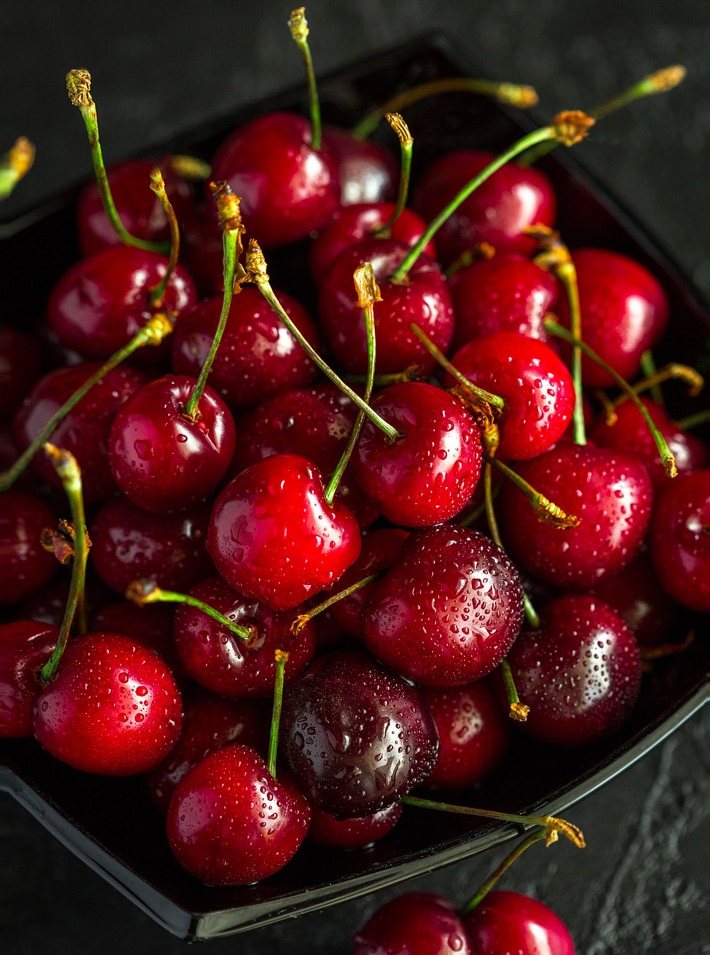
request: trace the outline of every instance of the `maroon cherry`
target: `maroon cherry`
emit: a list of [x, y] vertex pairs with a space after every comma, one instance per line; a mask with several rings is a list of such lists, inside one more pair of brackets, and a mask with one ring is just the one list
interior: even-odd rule
[[378, 202], [393, 199], [399, 174], [398, 164], [391, 153], [372, 139], [356, 137], [348, 130], [327, 123], [322, 130], [321, 148], [327, 154], [334, 166], [340, 187], [340, 205], [345, 206], [360, 203]]
[[34, 730], [34, 710], [37, 699], [43, 687], [39, 674], [41, 669], [51, 656], [59, 637], [59, 627], [32, 620], [19, 619], [0, 624], [0, 737], [32, 737]]
[[[525, 227], [536, 225], [553, 225], [556, 213], [556, 199], [550, 180], [538, 169], [509, 161], [497, 171], [467, 198], [437, 231], [436, 242], [441, 260], [447, 265], [484, 242], [499, 252], [517, 252], [531, 255], [535, 250], [536, 240], [524, 234]], [[476, 150], [459, 150], [446, 153], [431, 163], [417, 182], [412, 195], [412, 207], [427, 221], [434, 219], [471, 179], [480, 173], [496, 157], [492, 153]]]
[[407, 678], [423, 684], [444, 685], [465, 684], [484, 676], [500, 664], [512, 646], [523, 621], [523, 592], [520, 577], [507, 555], [491, 540], [480, 532], [454, 524], [441, 524], [411, 533], [387, 574], [373, 585], [372, 594], [364, 609], [363, 636], [368, 647], [376, 657]]
[[114, 417], [109, 438], [109, 455], [112, 474], [120, 490], [134, 503], [144, 509], [160, 513], [182, 510], [204, 499], [217, 487], [227, 470], [234, 450], [236, 434], [233, 416], [221, 398], [208, 386], [201, 395], [195, 416], [188, 416], [184, 411], [196, 385], [196, 378], [180, 375], [169, 375], [151, 381], [133, 395]]
[[318, 306], [318, 316], [323, 333], [339, 367], [352, 374], [366, 374], [368, 366], [368, 348], [366, 326], [353, 282], [353, 273], [362, 266], [370, 262], [383, 299], [374, 308], [377, 332], [376, 355], [376, 372], [384, 374], [399, 373], [414, 365], [425, 371], [433, 368], [435, 361], [412, 331], [411, 324], [416, 324], [441, 351], [447, 351], [453, 334], [454, 318], [448, 287], [439, 264], [421, 254], [402, 282], [396, 282], [390, 277], [411, 249], [408, 245], [393, 239], [368, 238], [344, 249], [330, 267], [320, 286]]
[[643, 542], [650, 519], [652, 490], [647, 470], [638, 459], [619, 451], [564, 441], [537, 457], [516, 465], [517, 473], [569, 517], [578, 518], [578, 525], [561, 527], [540, 520], [524, 494], [510, 480], [504, 483], [497, 508], [504, 544], [514, 561], [531, 575], [559, 586], [579, 588], [593, 585], [605, 576], [617, 572], [633, 558]]
[[352, 462], [353, 475], [366, 495], [376, 501], [382, 512], [392, 523], [410, 527], [421, 527], [450, 519], [462, 509], [472, 495], [480, 475], [482, 452], [480, 433], [473, 418], [459, 400], [429, 382], [399, 382], [382, 389], [370, 402], [371, 407], [403, 435], [392, 443], [369, 419], [363, 426]]
[[264, 759], [251, 747], [236, 742], [221, 747], [198, 762], [179, 782], [172, 795], [167, 814], [167, 835], [170, 847], [180, 865], [203, 882], [217, 886], [240, 885], [258, 882], [280, 870], [291, 860], [306, 837], [310, 820], [310, 806], [286, 778], [273, 779]]
[[328, 223], [339, 205], [340, 186], [336, 169], [326, 151], [314, 149], [311, 144], [311, 123], [305, 117], [289, 112], [275, 112], [252, 119], [226, 138], [216, 151], [212, 161], [212, 178], [217, 181], [226, 181], [241, 201], [241, 211], [247, 233], [266, 249], [306, 238], [312, 231], [320, 229]]
[[479, 951], [472, 947], [464, 922], [450, 901], [433, 893], [420, 891], [400, 894], [379, 907], [356, 934], [354, 938], [353, 955], [473, 955]]
[[115, 601], [115, 599], [98, 607], [90, 617], [90, 629], [129, 634], [132, 639], [157, 652], [169, 666], [181, 685], [187, 680], [176, 650], [173, 631], [174, 617], [174, 607], [167, 603], [157, 603], [140, 606], [131, 600]]
[[[502, 331], [474, 339], [461, 347], [451, 358], [451, 362], [461, 374], [475, 385], [505, 399], [505, 409], [497, 420], [501, 436], [496, 453], [504, 459], [525, 460], [534, 457], [553, 446], [563, 435], [571, 421], [575, 404], [574, 386], [570, 372], [550, 346], [543, 342], [514, 331]], [[455, 379], [449, 373], [443, 383], [448, 387], [455, 386]]]
[[[235, 411], [251, 408], [284, 387], [308, 386], [316, 377], [316, 367], [258, 290], [252, 286], [246, 286], [233, 298], [225, 330], [214, 362], [210, 371], [210, 387]], [[172, 367], [176, 373], [197, 378], [210, 350], [223, 305], [223, 295], [216, 294], [203, 299], [182, 313], [173, 335], [172, 350]], [[318, 351], [318, 336], [315, 325], [306, 309], [290, 295], [282, 292], [277, 294], [285, 311], [314, 348]]]
[[369, 847], [390, 833], [403, 814], [403, 803], [396, 802], [383, 809], [369, 815], [361, 817], [340, 819], [333, 815], [317, 808], [313, 808], [311, 824], [308, 835], [308, 841], [320, 846], [341, 849], [356, 849]]
[[[581, 336], [585, 343], [627, 381], [631, 381], [638, 375], [642, 354], [658, 342], [667, 324], [669, 307], [666, 293], [657, 278], [640, 263], [621, 253], [599, 248], [586, 248], [573, 251], [572, 260], [575, 270], [581, 314]], [[605, 370], [584, 355], [581, 362], [584, 385], [589, 388], [605, 388], [615, 383]], [[569, 310], [566, 296], [562, 295], [558, 304], [560, 321], [569, 325]]]
[[285, 687], [281, 720], [280, 747], [298, 785], [313, 805], [340, 818], [367, 816], [397, 802], [402, 795], [425, 780], [435, 762], [438, 744], [435, 726], [418, 689], [363, 652], [355, 651], [331, 651], [318, 658]]
[[182, 723], [182, 701], [176, 682], [170, 670], [157, 654], [124, 636], [109, 632], [94, 632], [70, 639], [56, 674], [38, 697], [35, 718], [35, 735], [44, 748], [61, 761], [86, 772], [120, 776], [146, 772], [158, 764], [176, 743]]
[[471, 339], [501, 331], [513, 331], [546, 341], [550, 339], [543, 323], [549, 312], [554, 310], [559, 293], [559, 286], [553, 274], [520, 253], [498, 251], [490, 258], [481, 258], [455, 272], [449, 284], [455, 315], [454, 348], [458, 349]]
[[33, 492], [17, 488], [12, 488], [0, 494], [0, 606], [7, 606], [18, 602], [41, 589], [55, 577], [60, 566], [54, 555], [43, 548], [41, 541], [43, 530], [56, 527], [57, 517], [43, 498]]
[[657, 497], [654, 506], [649, 541], [654, 566], [662, 585], [673, 598], [683, 605], [703, 613], [710, 612], [710, 469], [705, 468], [690, 474], [682, 475], [670, 481]]
[[539, 629], [522, 633], [507, 656], [521, 702], [530, 707], [527, 720], [520, 724], [523, 731], [538, 739], [557, 745], [582, 745], [604, 738], [624, 724], [635, 706], [641, 686], [641, 668], [638, 644], [628, 624], [612, 607], [595, 597], [579, 594], [568, 594], [551, 601], [539, 610], [542, 624]]
[[502, 955], [505, 951], [519, 955], [575, 955], [575, 946], [568, 929], [556, 913], [543, 903], [522, 893], [496, 889], [488, 893], [481, 902], [463, 917], [464, 925], [470, 937], [474, 955]]
[[217, 570], [232, 587], [248, 597], [254, 597], [277, 609], [293, 608], [332, 583], [354, 562], [360, 551], [360, 530], [354, 515], [336, 499], [331, 506], [326, 502], [321, 472], [310, 460], [300, 455], [276, 454], [255, 463], [242, 471], [222, 490], [214, 505], [209, 526], [208, 548]]
[[0, 420], [8, 423], [42, 373], [42, 354], [40, 342], [37, 336], [0, 322]]

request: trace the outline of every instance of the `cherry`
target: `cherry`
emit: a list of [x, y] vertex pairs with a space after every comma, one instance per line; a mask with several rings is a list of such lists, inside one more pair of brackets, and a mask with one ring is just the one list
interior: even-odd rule
[[177, 741], [182, 723], [182, 705], [180, 693], [171, 671], [156, 653], [119, 634], [98, 631], [72, 638], [67, 645], [55, 676], [37, 698], [34, 728], [37, 739], [52, 755], [75, 768], [92, 773], [121, 776], [148, 772], [164, 758]]
[[479, 951], [473, 948], [463, 920], [449, 900], [433, 893], [420, 891], [400, 894], [379, 907], [354, 937], [353, 955], [473, 955]]
[[650, 519], [652, 490], [647, 470], [639, 460], [620, 451], [564, 441], [535, 458], [516, 465], [516, 472], [537, 491], [579, 522], [577, 526], [559, 526], [541, 521], [525, 495], [512, 483], [507, 481], [502, 489], [497, 510], [504, 545], [517, 565], [532, 575], [557, 586], [579, 588], [593, 585], [606, 576], [617, 572], [633, 558], [643, 542]]
[[42, 368], [42, 353], [40, 343], [37, 337], [5, 323], [0, 323], [0, 421], [9, 421], [41, 374]]
[[519, 955], [575, 955], [575, 946], [568, 929], [556, 913], [542, 902], [524, 894], [507, 890], [497, 889], [488, 893], [481, 902], [463, 916], [463, 920], [475, 955], [502, 955], [505, 951]]
[[[556, 199], [551, 183], [539, 169], [508, 161], [463, 202], [437, 232], [436, 245], [441, 259], [446, 265], [485, 242], [499, 252], [517, 252], [528, 255], [535, 252], [535, 239], [524, 234], [525, 228], [534, 225], [553, 225], [556, 213]], [[458, 150], [449, 152], [432, 161], [414, 187], [411, 206], [427, 221], [431, 221], [458, 194], [460, 190], [495, 158], [494, 154], [477, 150]]]
[[90, 616], [90, 629], [96, 631], [109, 631], [131, 635], [132, 639], [157, 652], [169, 666], [179, 683], [185, 682], [186, 676], [176, 650], [173, 632], [174, 608], [166, 603], [141, 606], [130, 600], [115, 601], [115, 599], [100, 605]]
[[[318, 370], [255, 286], [245, 286], [232, 300], [226, 327], [209, 378], [210, 386], [234, 412], [253, 407], [282, 388], [305, 386], [314, 381]], [[172, 351], [172, 366], [175, 373], [197, 377], [209, 353], [222, 309], [222, 294], [215, 294], [202, 300], [183, 312], [173, 334]], [[318, 336], [315, 325], [306, 309], [291, 296], [280, 291], [279, 299], [285, 310], [314, 348], [318, 349]]]
[[232, 133], [221, 143], [212, 159], [212, 178], [218, 181], [226, 181], [241, 201], [241, 209], [247, 233], [266, 249], [305, 239], [312, 232], [322, 228], [328, 223], [339, 206], [340, 187], [337, 171], [326, 151], [314, 149], [311, 143], [312, 124], [303, 116], [287, 112], [275, 112], [254, 118]]
[[[169, 259], [159, 254], [120, 244], [80, 260], [64, 272], [51, 291], [47, 305], [47, 321], [61, 343], [88, 359], [107, 359], [125, 345], [159, 308], [150, 302], [151, 294], [165, 276]], [[186, 271], [179, 266], [171, 274], [160, 306], [161, 310], [178, 313], [197, 298], [196, 286]], [[156, 362], [156, 349], [148, 348], [136, 353], [149, 362]]]
[[16, 488], [12, 488], [0, 494], [0, 606], [15, 604], [41, 589], [53, 579], [59, 570], [59, 563], [53, 554], [45, 550], [41, 543], [42, 532], [47, 528], [55, 528], [57, 521], [54, 512], [42, 497], [32, 491]]
[[491, 540], [480, 532], [453, 524], [442, 524], [412, 532], [386, 575], [373, 584], [371, 596], [364, 609], [363, 638], [371, 652], [389, 666], [409, 679], [423, 684], [444, 685], [465, 684], [484, 676], [500, 664], [512, 646], [523, 621], [523, 591], [519, 575], [507, 555]]
[[326, 123], [322, 130], [321, 147], [333, 163], [340, 186], [340, 205], [345, 206], [362, 203], [378, 202], [393, 199], [399, 174], [398, 165], [391, 153], [371, 139], [356, 137], [348, 130]]
[[300, 455], [275, 454], [244, 469], [223, 488], [214, 505], [209, 525], [208, 548], [217, 570], [232, 587], [248, 597], [253, 597], [277, 609], [293, 608], [338, 579], [357, 557], [361, 546], [359, 526], [353, 514], [337, 500], [330, 504], [326, 502], [320, 470], [308, 459]]
[[320, 846], [343, 849], [368, 848], [392, 831], [402, 815], [403, 807], [401, 803], [395, 802], [385, 808], [367, 816], [341, 819], [316, 807], [312, 812], [312, 818], [308, 836], [308, 841]]
[[91, 565], [104, 583], [122, 595], [134, 580], [145, 578], [157, 580], [163, 588], [178, 591], [185, 591], [215, 570], [206, 549], [207, 533], [211, 508], [210, 504], [199, 504], [177, 514], [148, 513], [121, 496], [107, 501], [100, 507], [91, 524], [90, 533], [92, 544], [90, 555]]
[[33, 620], [18, 619], [0, 624], [0, 737], [32, 737], [34, 730], [34, 710], [37, 698], [44, 687], [38, 674], [51, 655], [59, 637], [59, 627]]
[[[118, 409], [149, 380], [142, 371], [124, 364], [109, 371], [70, 411], [52, 433], [51, 439], [54, 444], [72, 453], [76, 458], [82, 472], [82, 484], [85, 501], [91, 504], [105, 499], [117, 491], [109, 463], [108, 446], [111, 426]], [[14, 416], [12, 427], [17, 446], [22, 451], [27, 448], [50, 420], [83, 384], [102, 367], [97, 360], [53, 369], [38, 381]], [[55, 469], [41, 451], [33, 457], [33, 467], [37, 474], [57, 487], [61, 485]]]
[[393, 523], [409, 527], [421, 527], [450, 519], [462, 509], [472, 495], [480, 475], [482, 452], [480, 433], [473, 418], [459, 400], [431, 383], [407, 381], [394, 384], [382, 389], [370, 402], [370, 407], [401, 433], [402, 437], [392, 442], [369, 420], [365, 422], [351, 463], [353, 474], [363, 492], [378, 504], [383, 515]]
[[[572, 251], [572, 261], [575, 271], [581, 314], [581, 336], [585, 343], [627, 381], [632, 381], [639, 372], [641, 356], [658, 342], [667, 324], [669, 307], [666, 293], [657, 278], [640, 263], [621, 253], [599, 248], [586, 248]], [[587, 388], [605, 388], [615, 383], [608, 373], [584, 355], [582, 361], [582, 376]], [[561, 296], [558, 305], [560, 321], [569, 325], [569, 310], [566, 296]]]
[[670, 482], [658, 495], [654, 505], [649, 539], [654, 568], [663, 587], [676, 600], [684, 606], [703, 613], [710, 612], [710, 469], [704, 468], [689, 474], [681, 475]]
[[[497, 420], [500, 430], [500, 438], [496, 453], [504, 459], [523, 460], [535, 457], [550, 448], [562, 437], [571, 421], [575, 404], [574, 386], [570, 372], [550, 346], [543, 342], [514, 331], [501, 331], [474, 339], [464, 345], [452, 356], [451, 361], [458, 371], [477, 386], [505, 399], [505, 409]], [[443, 383], [448, 387], [454, 387], [455, 379], [449, 373]]]
[[[109, 438], [109, 455], [112, 474], [120, 490], [134, 503], [146, 510], [160, 512], [180, 511], [206, 498], [218, 485], [227, 471], [235, 446], [236, 434], [233, 416], [221, 398], [208, 385], [200, 397], [196, 414], [189, 416], [184, 411], [197, 382], [190, 376], [168, 375], [149, 382], [129, 399], [114, 417]], [[167, 473], [171, 476], [169, 483], [162, 480]]]
[[286, 652], [285, 679], [290, 679], [303, 669], [316, 651], [314, 626], [306, 624], [295, 636], [290, 629], [294, 614], [274, 610], [233, 590], [221, 577], [215, 576], [202, 581], [191, 589], [190, 595], [204, 602], [234, 623], [253, 626], [257, 632], [256, 642], [248, 646], [234, 634], [195, 607], [182, 603], [176, 610], [174, 632], [178, 654], [187, 673], [205, 688], [226, 696], [272, 696], [276, 674], [274, 651], [278, 649]]
[[511, 723], [490, 678], [483, 678], [471, 683], [453, 687], [423, 686], [422, 691], [425, 701], [437, 727], [440, 745], [437, 761], [425, 784], [427, 789], [445, 790], [450, 792], [464, 790], [479, 783], [502, 762], [508, 753], [511, 739]]
[[180, 865], [207, 884], [221, 886], [250, 884], [264, 879], [278, 871], [294, 856], [306, 836], [310, 820], [310, 806], [287, 779], [274, 779], [262, 757], [251, 747], [237, 743], [225, 745], [200, 760], [179, 782], [172, 795], [167, 813], [167, 835], [170, 847]]
[[425, 255], [420, 255], [404, 281], [396, 282], [389, 278], [411, 249], [407, 244], [393, 239], [368, 238], [345, 248], [329, 268], [320, 285], [318, 305], [318, 318], [328, 344], [339, 367], [352, 374], [366, 374], [368, 349], [365, 323], [352, 278], [356, 269], [367, 263], [371, 264], [383, 300], [374, 306], [377, 331], [376, 372], [382, 374], [399, 373], [416, 364], [423, 372], [433, 369], [434, 360], [410, 327], [414, 322], [441, 351], [447, 351], [453, 333], [454, 317], [449, 293], [443, 273], [437, 263]]
[[367, 816], [396, 802], [404, 793], [423, 782], [434, 765], [438, 748], [435, 726], [418, 689], [363, 652], [357, 651], [333, 650], [318, 658], [285, 687], [281, 720], [281, 750], [299, 787], [313, 805], [340, 818]]
[[471, 339], [501, 331], [514, 331], [548, 342], [550, 337], [544, 326], [545, 316], [555, 308], [559, 292], [559, 286], [553, 274], [520, 253], [496, 251], [491, 258], [480, 258], [468, 265], [455, 271], [450, 280], [449, 286], [455, 314], [455, 328], [452, 348], [458, 349]]
[[542, 623], [539, 629], [522, 633], [507, 657], [521, 701], [531, 708], [527, 720], [519, 725], [525, 732], [546, 742], [568, 746], [584, 745], [607, 736], [623, 724], [634, 708], [640, 691], [641, 671], [639, 648], [631, 629], [618, 612], [598, 598], [581, 594], [568, 594], [552, 600], [539, 610]]

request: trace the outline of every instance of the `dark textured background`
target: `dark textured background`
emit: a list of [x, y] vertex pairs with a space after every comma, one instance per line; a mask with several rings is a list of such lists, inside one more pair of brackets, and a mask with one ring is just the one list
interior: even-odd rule
[[[575, 155], [658, 236], [706, 298], [710, 299], [710, 9], [700, 0], [577, 0], [514, 0], [438, 2], [431, 0], [315, 0], [306, 6], [316, 67], [323, 73], [431, 30], [448, 32], [487, 76], [534, 84], [540, 94], [540, 120], [563, 108], [590, 107], [654, 68], [678, 61], [688, 66], [689, 77], [675, 93], [642, 103], [600, 124]], [[189, 4], [127, 1], [65, 3], [0, 2], [0, 150], [22, 132], [35, 141], [39, 152], [36, 168], [2, 212], [17, 211], [87, 176], [91, 168], [82, 122], [65, 99], [64, 76], [69, 68], [85, 67], [92, 71], [106, 157], [117, 159], [245, 103], [302, 81], [301, 63], [286, 32], [288, 3], [210, 0]], [[708, 708], [654, 751], [566, 814], [584, 828], [589, 847], [581, 852], [566, 844], [529, 852], [510, 873], [506, 884], [550, 903], [568, 923], [582, 955], [699, 955], [710, 950], [708, 783]], [[77, 861], [7, 796], [0, 798], [0, 949], [13, 955], [95, 955], [171, 955], [185, 950]], [[207, 944], [210, 952], [346, 955], [353, 932], [384, 897], [379, 895], [254, 933]], [[411, 884], [465, 900], [499, 858], [480, 857]]]

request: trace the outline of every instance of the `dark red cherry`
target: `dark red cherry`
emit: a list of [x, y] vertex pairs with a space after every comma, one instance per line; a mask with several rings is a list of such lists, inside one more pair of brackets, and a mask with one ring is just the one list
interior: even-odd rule
[[311, 123], [303, 116], [285, 112], [273, 112], [252, 119], [226, 138], [218, 148], [212, 160], [212, 178], [216, 181], [226, 181], [241, 201], [241, 211], [247, 234], [265, 248], [279, 246], [305, 238], [312, 232], [324, 228], [340, 204], [340, 185], [336, 168], [325, 150], [314, 150], [311, 144]]
[[199, 504], [177, 514], [160, 514], [147, 512], [121, 496], [106, 501], [99, 509], [90, 525], [91, 548], [89, 560], [91, 566], [106, 585], [123, 596], [132, 582], [141, 578], [153, 579], [165, 590], [184, 591], [215, 571], [205, 545], [211, 508], [210, 504]]
[[182, 375], [167, 375], [149, 382], [132, 396], [114, 417], [109, 438], [109, 459], [114, 480], [126, 497], [143, 509], [160, 513], [183, 510], [205, 499], [218, 485], [226, 473], [234, 451], [236, 431], [232, 412], [208, 384], [201, 396], [194, 417], [184, 413], [197, 379]]
[[[497, 454], [504, 459], [525, 460], [536, 456], [549, 449], [563, 436], [571, 421], [575, 405], [574, 385], [568, 368], [547, 343], [512, 331], [503, 331], [473, 339], [461, 347], [451, 358], [452, 364], [473, 384], [503, 398], [506, 407], [497, 420], [500, 436]], [[447, 373], [444, 383], [447, 388], [455, 385], [455, 378]]]
[[0, 420], [8, 423], [42, 373], [42, 353], [39, 338], [5, 323], [0, 323]]
[[[440, 259], [447, 265], [484, 241], [498, 252], [519, 252], [527, 256], [536, 250], [536, 240], [524, 234], [525, 227], [539, 224], [553, 226], [556, 213], [556, 198], [550, 181], [539, 169], [508, 162], [471, 194], [446, 221], [435, 235]], [[492, 153], [476, 150], [459, 150], [449, 152], [434, 160], [426, 169], [413, 190], [411, 205], [426, 221], [430, 221], [453, 200], [463, 187], [483, 170], [496, 156]]]
[[568, 929], [556, 913], [543, 903], [529, 896], [517, 892], [495, 889], [487, 894], [482, 901], [462, 917], [471, 940], [472, 950], [476, 955], [502, 955], [509, 952], [518, 955], [575, 955], [575, 946]]
[[38, 674], [54, 651], [59, 635], [59, 627], [32, 620], [18, 619], [0, 624], [0, 737], [32, 737], [34, 730], [34, 710], [37, 698], [44, 687]]
[[385, 387], [371, 400], [371, 407], [403, 436], [391, 442], [371, 420], [365, 421], [352, 461], [353, 474], [363, 492], [378, 504], [382, 512], [392, 523], [410, 527], [421, 527], [448, 520], [458, 513], [471, 497], [480, 475], [482, 452], [480, 433], [473, 418], [458, 399], [431, 383], [407, 381]]
[[383, 809], [369, 815], [361, 817], [340, 819], [317, 808], [313, 808], [311, 824], [308, 835], [308, 841], [320, 846], [341, 849], [356, 849], [369, 847], [392, 831], [402, 815], [403, 803], [395, 802]]
[[[85, 358], [105, 360], [125, 345], [146, 323], [157, 310], [150, 302], [151, 294], [166, 274], [168, 260], [164, 256], [125, 245], [112, 247], [80, 260], [68, 269], [54, 286], [48, 299], [47, 314], [49, 326], [63, 345], [76, 351]], [[161, 310], [178, 313], [197, 299], [197, 290], [186, 270], [178, 266], [169, 279]], [[135, 359], [154, 363], [168, 351], [161, 346], [144, 348], [135, 354]]]
[[628, 719], [637, 701], [641, 683], [641, 665], [638, 644], [631, 629], [618, 612], [598, 598], [580, 594], [568, 594], [551, 601], [539, 610], [541, 621], [540, 629], [521, 633], [507, 657], [521, 701], [530, 708], [527, 720], [520, 724], [523, 731], [547, 743], [570, 746], [583, 745], [604, 738], [617, 729]]
[[392, 153], [371, 139], [363, 139], [355, 136], [348, 130], [326, 123], [322, 130], [321, 146], [335, 167], [337, 178], [340, 185], [340, 205], [346, 206], [358, 203], [390, 200], [394, 197], [399, 176], [399, 167]]
[[508, 753], [511, 737], [511, 722], [489, 677], [456, 687], [422, 686], [423, 695], [437, 728], [440, 744], [437, 761], [425, 784], [427, 789], [445, 790], [450, 792], [464, 790], [479, 783], [502, 762]]
[[[158, 159], [130, 159], [112, 165], [106, 170], [112, 197], [122, 224], [128, 233], [135, 238], [155, 243], [168, 242], [170, 238], [169, 226], [160, 201], [151, 188], [151, 173], [158, 168], [163, 178], [167, 195], [180, 222], [193, 200], [193, 190], [189, 183], [176, 172], [169, 156]], [[82, 255], [87, 256], [105, 248], [118, 245], [121, 241], [106, 214], [97, 183], [95, 179], [83, 187], [77, 200], [76, 213], [79, 242]]]
[[281, 723], [281, 750], [299, 787], [313, 805], [340, 818], [367, 816], [397, 802], [402, 795], [425, 780], [435, 762], [438, 744], [435, 726], [418, 689], [364, 653], [356, 651], [331, 651], [318, 658], [285, 687]]
[[34, 728], [37, 739], [52, 755], [77, 769], [98, 774], [121, 776], [146, 772], [158, 764], [176, 744], [182, 721], [182, 703], [180, 693], [171, 671], [157, 654], [124, 636], [109, 632], [94, 632], [70, 639], [56, 674], [38, 697]]
[[[50, 439], [53, 444], [73, 454], [81, 470], [84, 499], [90, 504], [106, 499], [117, 491], [109, 463], [108, 447], [110, 430], [116, 411], [148, 381], [146, 375], [138, 369], [124, 364], [109, 371], [71, 410], [53, 432]], [[101, 363], [92, 361], [58, 368], [49, 372], [38, 381], [14, 416], [12, 427], [17, 446], [21, 450], [27, 448], [51, 418], [91, 376], [99, 370]], [[61, 482], [52, 463], [41, 450], [33, 458], [34, 471], [45, 480], [61, 488]]]
[[389, 278], [410, 250], [406, 244], [393, 239], [368, 238], [344, 249], [330, 266], [320, 285], [318, 307], [318, 317], [323, 333], [339, 367], [352, 374], [365, 374], [368, 368], [366, 325], [353, 282], [353, 273], [362, 265], [371, 263], [383, 300], [374, 304], [376, 331], [376, 372], [384, 374], [397, 373], [415, 365], [426, 371], [433, 368], [435, 361], [411, 330], [412, 323], [416, 323], [441, 351], [447, 351], [453, 334], [454, 316], [446, 281], [439, 264], [421, 254], [401, 284]]
[[[586, 248], [572, 251], [572, 261], [575, 269], [581, 314], [581, 338], [625, 380], [631, 381], [639, 374], [641, 355], [657, 343], [666, 327], [669, 307], [666, 293], [658, 279], [640, 263], [621, 253], [599, 248]], [[604, 369], [584, 355], [582, 361], [583, 381], [587, 388], [605, 388], [615, 383]], [[561, 294], [558, 305], [560, 321], [569, 325], [569, 310], [566, 296]]]
[[520, 577], [507, 555], [491, 540], [480, 532], [457, 525], [445, 523], [412, 532], [386, 575], [373, 584], [371, 596], [364, 609], [363, 634], [366, 645], [375, 656], [400, 674], [421, 684], [452, 685], [469, 683], [491, 672], [505, 658], [523, 622], [523, 591]]
[[255, 627], [258, 635], [255, 642], [247, 647], [239, 637], [199, 609], [185, 604], [178, 606], [175, 617], [174, 635], [178, 654], [187, 673], [201, 685], [214, 692], [231, 697], [251, 696], [272, 697], [276, 675], [275, 650], [282, 650], [288, 654], [285, 666], [285, 679], [289, 680], [302, 670], [316, 652], [315, 628], [307, 623], [296, 636], [290, 630], [294, 615], [284, 611], [276, 611], [253, 599], [246, 598], [234, 590], [220, 577], [215, 576], [200, 582], [190, 590], [190, 595], [199, 599], [236, 624]]
[[710, 469], [704, 468], [693, 473], [680, 476], [670, 481], [657, 497], [654, 505], [649, 539], [652, 558], [656, 572], [665, 590], [682, 605], [703, 613], [710, 612]]
[[[210, 386], [234, 412], [250, 408], [283, 388], [309, 385], [316, 378], [317, 368], [255, 286], [246, 286], [233, 298], [226, 327], [209, 378]], [[215, 294], [202, 300], [183, 312], [173, 334], [172, 349], [172, 368], [178, 374], [197, 377], [209, 353], [222, 309], [222, 294]], [[280, 292], [276, 294], [285, 311], [317, 352], [318, 348], [318, 333], [308, 311], [290, 295]]]
[[203, 882], [216, 886], [243, 885], [261, 881], [284, 867], [296, 853], [306, 836], [310, 820], [310, 806], [285, 776], [276, 779], [271, 775], [263, 758], [252, 747], [232, 742], [201, 759], [179, 782], [172, 795], [167, 813], [167, 836], [170, 847], [180, 865]]
[[90, 630], [110, 631], [130, 635], [132, 639], [157, 652], [169, 666], [180, 683], [185, 683], [185, 674], [176, 651], [173, 630], [175, 611], [175, 605], [170, 603], [157, 603], [140, 605], [130, 600], [105, 602], [93, 612], [90, 618]]
[[561, 528], [540, 520], [524, 494], [509, 480], [504, 484], [496, 508], [505, 546], [515, 562], [531, 575], [559, 586], [579, 588], [593, 585], [606, 576], [617, 572], [631, 560], [641, 547], [650, 521], [652, 489], [647, 470], [638, 459], [619, 451], [562, 441], [552, 449], [530, 460], [516, 464], [516, 471], [537, 491], [579, 522], [577, 526]]
[[46, 551], [41, 544], [42, 531], [57, 526], [57, 517], [43, 498], [33, 492], [17, 488], [12, 488], [0, 494], [0, 606], [7, 606], [18, 602], [38, 591], [51, 581], [58, 572], [60, 565], [54, 554]]
[[243, 470], [224, 487], [214, 504], [209, 527], [208, 548], [217, 570], [234, 589], [278, 609], [292, 608], [336, 581], [360, 554], [360, 527], [353, 514], [336, 499], [331, 506], [326, 502], [321, 472], [310, 460], [300, 455], [276, 454], [257, 462]]
[[549, 312], [554, 310], [559, 292], [559, 286], [553, 274], [519, 252], [497, 252], [490, 258], [481, 258], [453, 273], [449, 285], [455, 316], [455, 329], [452, 347], [458, 349], [471, 339], [502, 331], [514, 331], [545, 341], [550, 339], [543, 323]]
[[379, 907], [356, 934], [354, 938], [353, 955], [477, 955], [478, 951], [472, 947], [463, 920], [449, 900], [433, 893], [420, 891], [400, 894]]

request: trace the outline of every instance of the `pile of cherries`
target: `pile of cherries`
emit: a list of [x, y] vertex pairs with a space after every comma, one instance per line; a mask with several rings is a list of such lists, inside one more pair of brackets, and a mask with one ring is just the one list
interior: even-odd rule
[[[159, 162], [168, 215], [150, 161], [128, 161], [110, 170], [111, 192], [128, 240], [111, 226], [97, 182], [86, 187], [75, 211], [82, 255], [53, 286], [38, 330], [0, 329], [3, 485], [0, 494], [0, 735], [35, 738], [52, 756], [85, 773], [143, 774], [177, 862], [208, 885], [242, 885], [265, 879], [289, 862], [306, 839], [328, 846], [361, 847], [385, 836], [399, 820], [412, 790], [461, 800], [503, 761], [516, 732], [558, 747], [583, 746], [615, 732], [631, 714], [640, 692], [643, 653], [664, 646], [684, 610], [710, 612], [710, 453], [707, 444], [669, 416], [657, 384], [633, 399], [618, 381], [640, 382], [668, 321], [667, 293], [645, 266], [612, 249], [566, 249], [554, 231], [558, 206], [551, 182], [534, 165], [509, 161], [487, 176], [494, 154], [462, 149], [434, 160], [417, 179], [406, 207], [394, 218], [400, 173], [391, 153], [346, 131], [282, 111], [253, 118], [217, 148], [206, 183], [192, 181], [173, 156]], [[522, 897], [496, 890], [464, 917], [435, 896], [404, 896], [381, 910], [357, 937], [356, 952], [493, 952], [509, 909], [520, 919], [548, 918], [560, 953], [573, 951], [563, 927]], [[88, 531], [66, 519], [67, 460], [77, 463]], [[298, 261], [301, 300], [265, 273], [271, 255], [281, 268]], [[482, 172], [483, 179], [429, 237], [428, 225]], [[164, 329], [121, 361], [112, 361], [152, 321]], [[652, 419], [670, 450], [664, 465], [648, 421]], [[218, 328], [222, 335], [205, 380], [200, 380]], [[415, 923], [421, 947], [397, 934]], [[577, 294], [584, 351], [574, 335]], [[86, 549], [86, 583], [75, 570]]]

